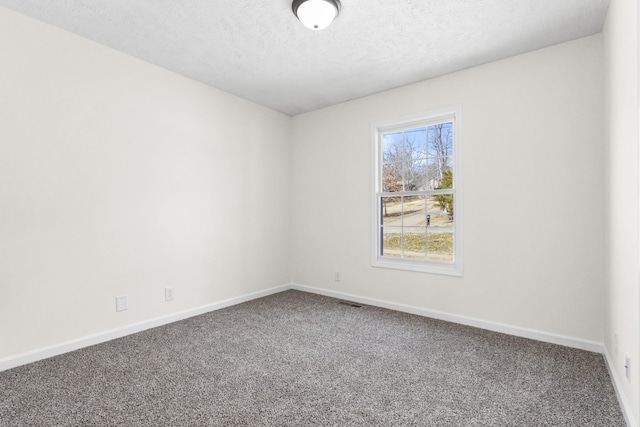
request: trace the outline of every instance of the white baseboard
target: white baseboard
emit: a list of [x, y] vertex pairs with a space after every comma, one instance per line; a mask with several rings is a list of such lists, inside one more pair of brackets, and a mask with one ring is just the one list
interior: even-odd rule
[[614, 363], [606, 346], [604, 346], [604, 353], [603, 353], [605, 361], [607, 367], [619, 402], [626, 422], [627, 427], [639, 427], [633, 416], [633, 413], [624, 393], [618, 376], [614, 368]]
[[209, 304], [128, 325], [53, 345], [7, 357], [0, 359], [0, 371], [6, 370], [47, 358], [83, 348], [167, 324], [252, 300], [291, 289], [290, 285], [282, 285]]
[[331, 297], [423, 316], [452, 322], [512, 335], [599, 353], [603, 353], [603, 344], [597, 342], [524, 328], [438, 311], [371, 298], [297, 284], [279, 286], [213, 303], [106, 331], [0, 359], [0, 371], [8, 369], [114, 339], [177, 321], [291, 289], [323, 295]]
[[433, 310], [366, 297], [298, 284], [289, 284], [251, 293], [148, 320], [49, 346], [0, 359], [0, 371], [2, 371], [125, 336], [231, 306], [291, 289], [347, 300], [364, 304], [456, 323], [507, 334], [565, 346], [603, 354], [609, 372], [628, 427], [638, 427], [614, 369], [608, 350], [602, 343], [524, 328]]
[[452, 322], [520, 337], [551, 343], [598, 353], [603, 353], [603, 344], [598, 342], [525, 328], [464, 316], [392, 302], [335, 291], [298, 284], [292, 284], [291, 289], [298, 290], [351, 301], [369, 305]]

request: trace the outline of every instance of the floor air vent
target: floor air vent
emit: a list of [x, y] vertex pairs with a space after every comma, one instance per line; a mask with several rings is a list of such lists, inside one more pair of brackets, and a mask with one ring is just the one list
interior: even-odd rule
[[352, 307], [361, 308], [362, 306], [356, 303], [348, 301], [339, 301], [339, 304], [351, 306]]

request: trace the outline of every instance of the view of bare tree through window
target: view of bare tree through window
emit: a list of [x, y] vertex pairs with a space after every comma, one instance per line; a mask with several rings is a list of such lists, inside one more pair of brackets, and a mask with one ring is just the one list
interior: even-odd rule
[[380, 255], [388, 257], [450, 262], [454, 261], [453, 154], [453, 122], [445, 122], [431, 125], [382, 134], [381, 142], [382, 180], [381, 185], [382, 193], [380, 199]]

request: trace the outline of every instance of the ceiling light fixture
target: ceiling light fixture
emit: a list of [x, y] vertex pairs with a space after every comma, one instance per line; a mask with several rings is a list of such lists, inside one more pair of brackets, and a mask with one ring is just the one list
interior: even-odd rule
[[332, 23], [339, 13], [341, 8], [340, 0], [294, 0], [292, 4], [292, 9], [295, 16], [308, 28], [312, 30], [320, 30], [325, 28]]

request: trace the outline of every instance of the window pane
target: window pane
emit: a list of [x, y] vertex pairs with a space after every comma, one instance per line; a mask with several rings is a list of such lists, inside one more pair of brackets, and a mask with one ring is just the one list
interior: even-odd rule
[[454, 261], [454, 232], [434, 232], [430, 229], [427, 236], [427, 259], [433, 261], [450, 262]]
[[429, 189], [453, 188], [453, 178], [452, 159], [449, 157], [437, 157], [435, 158], [429, 158], [428, 165], [428, 183]]
[[396, 133], [382, 134], [382, 159], [383, 163], [397, 162], [401, 162], [404, 158], [403, 157], [403, 132], [394, 132]]
[[404, 162], [404, 174], [405, 180], [404, 191], [421, 191], [426, 189], [427, 181], [427, 164], [426, 159]]
[[451, 231], [454, 223], [454, 196], [451, 194], [441, 194], [430, 196], [427, 201], [427, 213], [428, 227], [432, 228], [451, 229], [446, 231]]
[[403, 254], [405, 258], [416, 259], [426, 259], [427, 228], [423, 227], [403, 227], [404, 232], [403, 235]]
[[381, 197], [381, 214], [382, 224], [392, 226], [402, 227], [402, 197], [394, 196], [392, 197]]
[[404, 131], [404, 160], [408, 161], [418, 159], [425, 159], [427, 156], [427, 130], [424, 126], [420, 128], [411, 129]]
[[402, 224], [397, 224], [406, 227], [412, 227], [417, 226], [426, 227], [426, 209], [425, 196], [404, 196], [402, 205], [403, 219]]
[[393, 257], [402, 257], [402, 227], [383, 227], [382, 232], [383, 237], [382, 240], [382, 245], [381, 252], [382, 256]]
[[428, 148], [429, 156], [447, 157], [453, 155], [453, 122], [447, 122], [439, 124], [428, 126]]
[[382, 188], [384, 192], [395, 192], [403, 190], [402, 167], [402, 163], [384, 163], [383, 166], [382, 184]]

